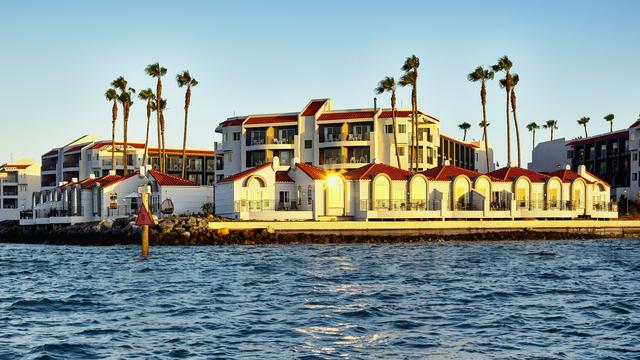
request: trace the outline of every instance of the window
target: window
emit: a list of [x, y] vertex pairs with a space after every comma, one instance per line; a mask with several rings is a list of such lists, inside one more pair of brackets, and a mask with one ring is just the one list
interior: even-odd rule
[[226, 161], [230, 163], [232, 162], [232, 153], [230, 152], [225, 154], [226, 156]]
[[228, 140], [228, 133], [224, 132], [226, 133], [223, 133], [223, 142], [227, 142]]
[[387, 125], [384, 126], [385, 129], [385, 133], [393, 133], [393, 125], [391, 124]]
[[405, 156], [405, 149], [407, 148], [403, 147], [398, 147], [398, 155], [401, 156]]
[[308, 204], [311, 205], [312, 203], [312, 185], [308, 185], [307, 192], [307, 196]]
[[304, 144], [304, 148], [306, 149], [310, 149], [314, 146], [311, 145], [313, 145], [313, 141], [311, 140], [305, 140]]
[[633, 155], [632, 160], [635, 161], [638, 159], [638, 155], [637, 152], [634, 152]]
[[281, 205], [289, 204], [290, 202], [289, 196], [289, 192], [287, 191], [280, 191], [279, 194], [279, 201]]
[[233, 140], [235, 141], [239, 141], [240, 139], [240, 134], [242, 133], [238, 132], [233, 132]]
[[567, 158], [569, 159], [573, 158], [573, 150], [569, 150], [567, 153]]
[[398, 127], [399, 133], [406, 133], [406, 124], [399, 124]]
[[112, 191], [109, 195], [110, 201], [110, 208], [113, 209], [117, 209], [117, 193], [113, 192]]
[[638, 176], [637, 176], [638, 174], [637, 173], [633, 173], [632, 175], [632, 179], [633, 181], [637, 181]]

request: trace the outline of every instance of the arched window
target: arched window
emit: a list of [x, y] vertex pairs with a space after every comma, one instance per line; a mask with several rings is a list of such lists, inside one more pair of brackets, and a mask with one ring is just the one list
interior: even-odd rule
[[311, 205], [312, 203], [312, 185], [308, 185], [307, 192], [307, 199], [308, 205]]
[[374, 184], [374, 193], [376, 208], [389, 208], [390, 192], [390, 183], [387, 177], [383, 176], [376, 176]]
[[420, 176], [415, 176], [411, 181], [410, 189], [411, 209], [422, 210], [426, 207], [427, 195], [427, 183], [424, 177]]

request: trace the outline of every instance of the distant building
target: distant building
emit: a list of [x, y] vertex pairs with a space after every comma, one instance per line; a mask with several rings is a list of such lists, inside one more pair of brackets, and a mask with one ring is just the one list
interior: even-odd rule
[[562, 169], [568, 164], [574, 171], [581, 165], [585, 166], [587, 172], [591, 173], [608, 183], [612, 189], [612, 197], [618, 198], [624, 194], [632, 200], [640, 200], [640, 162], [638, 155], [640, 148], [640, 119], [628, 128], [607, 133], [567, 141], [563, 138], [539, 143], [534, 148], [532, 154], [532, 160], [528, 165], [529, 169], [537, 171], [550, 171]]
[[19, 220], [21, 212], [31, 210], [31, 203], [32, 193], [40, 191], [40, 165], [36, 163], [31, 159], [23, 159], [13, 163], [7, 163], [0, 166], [0, 221], [9, 220]]
[[[86, 135], [63, 146], [55, 148], [42, 155], [42, 162], [41, 185], [42, 189], [51, 189], [63, 183], [85, 179], [92, 175], [97, 178], [107, 175], [112, 168], [111, 159], [111, 140], [99, 140], [96, 136]], [[214, 179], [215, 158], [212, 150], [187, 148], [187, 156], [186, 179], [203, 185], [213, 183]], [[128, 169], [130, 173], [142, 166], [144, 143], [136, 142], [128, 142]], [[167, 167], [167, 174], [181, 176], [182, 149], [169, 148], [165, 150], [168, 156]], [[123, 161], [123, 145], [122, 141], [116, 141], [115, 151], [116, 175], [124, 176]], [[158, 148], [150, 147], [147, 163], [155, 169], [159, 168]]]

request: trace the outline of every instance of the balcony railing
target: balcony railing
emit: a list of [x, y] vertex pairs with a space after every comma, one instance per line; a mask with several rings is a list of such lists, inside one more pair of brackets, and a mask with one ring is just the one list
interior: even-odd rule
[[323, 165], [333, 165], [342, 164], [343, 162], [343, 161], [342, 157], [332, 157], [326, 158], [326, 157], [322, 159], [321, 158], [320, 164]]
[[365, 133], [357, 134], [350, 133], [346, 134], [330, 134], [326, 135], [322, 134], [319, 137], [319, 142], [322, 143], [328, 142], [351, 141], [369, 141], [371, 137], [370, 131]]
[[84, 206], [76, 206], [78, 207], [64, 208], [54, 208], [36, 209], [36, 218], [64, 217], [75, 216], [83, 216], [84, 212]]
[[246, 167], [254, 167], [259, 166], [272, 161], [272, 158], [268, 158], [264, 159], [260, 159], [256, 160], [247, 159], [246, 163]]
[[533, 200], [515, 200], [517, 209], [532, 210], [552, 210], [571, 211], [576, 209], [575, 203], [574, 201], [560, 200], [551, 201]]
[[441, 200], [419, 201], [408, 202], [404, 200], [388, 200], [372, 199], [366, 200], [361, 200], [360, 206], [361, 210], [380, 211], [420, 211], [441, 210]]
[[137, 214], [138, 210], [134, 209], [132, 209], [130, 205], [119, 205], [115, 207], [114, 208], [110, 207], [107, 208], [107, 216], [110, 217], [123, 217], [132, 215]]
[[593, 210], [598, 211], [602, 211], [617, 212], [618, 210], [618, 204], [615, 202], [594, 202], [593, 205]]
[[302, 210], [298, 206], [296, 201], [284, 202], [277, 201], [273, 200], [241, 200], [234, 202], [234, 212], [245, 212], [274, 211], [298, 211]]
[[72, 168], [79, 167], [79, 161], [77, 160], [73, 160], [75, 161], [64, 161], [63, 164], [63, 168]]
[[56, 170], [57, 166], [57, 164], [56, 163], [48, 164], [50, 163], [46, 163], [42, 165], [41, 170], [44, 171], [52, 171]]
[[17, 196], [18, 194], [18, 192], [16, 191], [3, 191], [3, 196]]

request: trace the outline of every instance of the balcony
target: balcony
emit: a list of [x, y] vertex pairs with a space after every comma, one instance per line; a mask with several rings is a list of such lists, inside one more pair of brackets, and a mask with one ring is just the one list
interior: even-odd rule
[[361, 141], [370, 141], [373, 132], [365, 132], [367, 133], [355, 134], [351, 133], [345, 134], [320, 134], [319, 138], [319, 142], [322, 143], [348, 142]]
[[0, 182], [1, 181], [5, 183], [17, 183], [18, 181], [18, 177], [16, 173], [8, 173], [6, 177], [4, 178], [0, 178]]
[[272, 200], [260, 200], [254, 201], [246, 200], [234, 201], [234, 212], [247, 212], [270, 211], [299, 211], [303, 210], [299, 208], [296, 201], [284, 202]]
[[251, 138], [247, 138], [245, 143], [247, 147], [258, 148], [291, 148], [295, 143], [295, 136], [280, 137], [276, 137], [266, 136], [267, 137]]
[[13, 197], [18, 196], [18, 192], [16, 191], [5, 191], [7, 190], [3, 191], [3, 196], [11, 196]]
[[46, 171], [55, 171], [57, 167], [57, 163], [44, 163], [41, 168], [41, 171], [45, 172]]
[[360, 206], [361, 210], [380, 211], [430, 211], [439, 210], [442, 208], [442, 204], [440, 200], [421, 201], [417, 201], [393, 200], [368, 199], [370, 200], [361, 200]]

